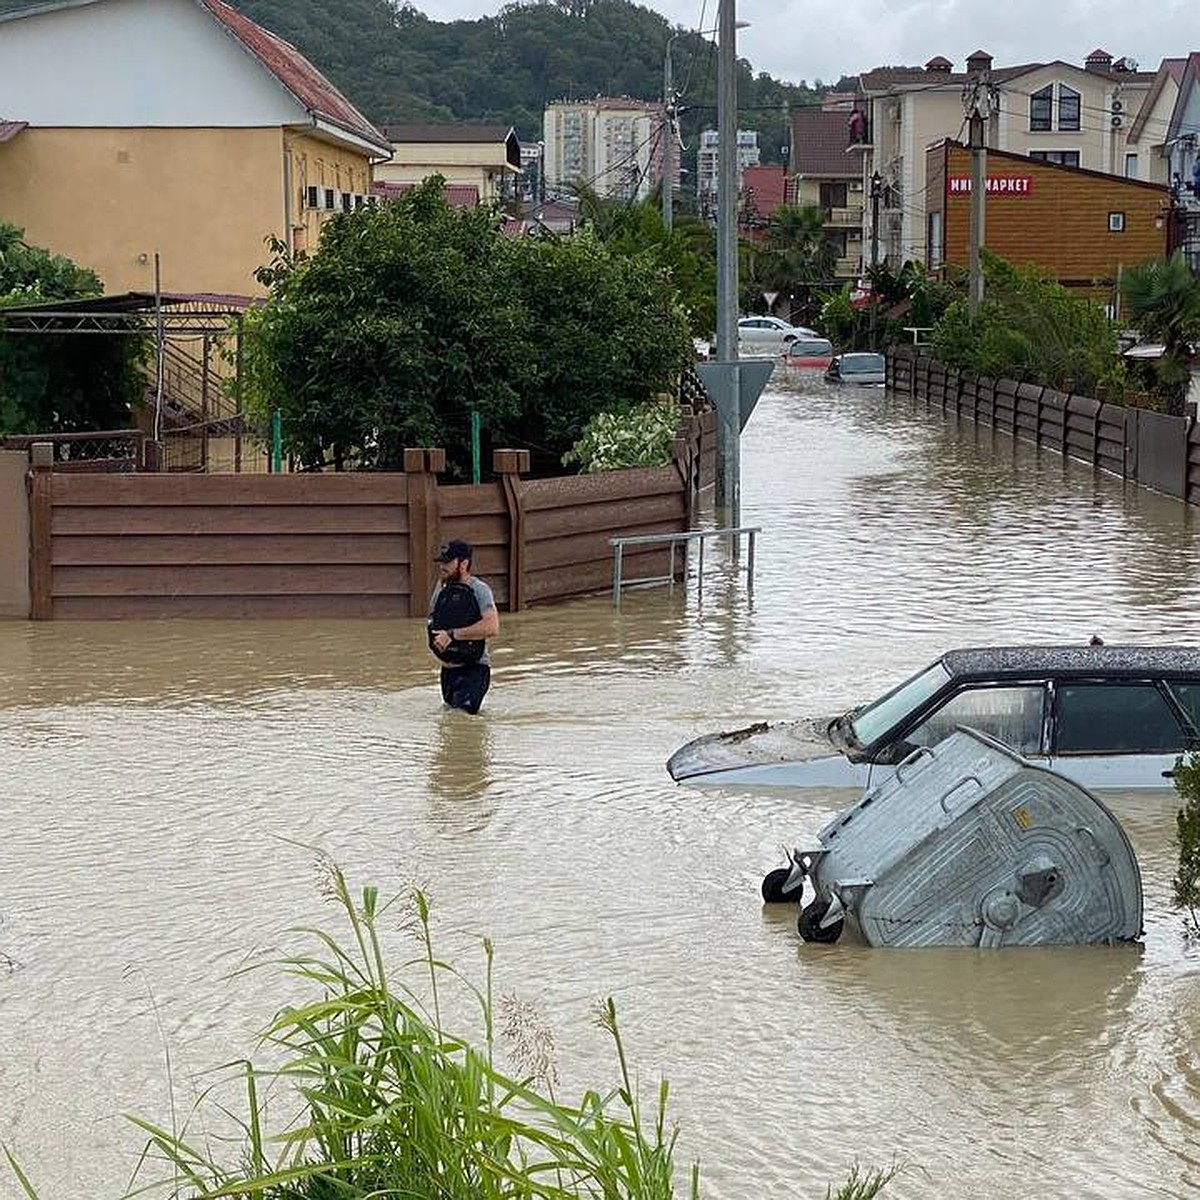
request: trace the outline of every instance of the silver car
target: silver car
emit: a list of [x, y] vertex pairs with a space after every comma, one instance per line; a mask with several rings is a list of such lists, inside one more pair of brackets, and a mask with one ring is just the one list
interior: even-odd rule
[[742, 318], [738, 323], [739, 353], [751, 356], [778, 356], [785, 352], [789, 344], [797, 338], [818, 336], [815, 331], [803, 326], [795, 326], [777, 317], [762, 315]]
[[826, 378], [832, 382], [874, 385], [883, 385], [886, 381], [886, 363], [883, 354], [864, 352], [855, 352], [839, 355], [833, 358], [826, 372]]
[[877, 700], [834, 717], [753, 725], [736, 731], [706, 735], [677, 750], [666, 764], [675, 781], [698, 785], [752, 785], [758, 787], [875, 787], [918, 747], [932, 747], [963, 725], [999, 740], [1035, 764], [1051, 768], [1076, 783], [1092, 789], [1171, 788], [1177, 757], [1200, 746], [1200, 649], [1095, 645], [1078, 647], [994, 647], [951, 651]]

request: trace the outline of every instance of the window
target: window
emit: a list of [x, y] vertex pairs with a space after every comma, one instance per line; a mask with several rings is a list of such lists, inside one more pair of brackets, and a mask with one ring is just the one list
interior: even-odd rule
[[931, 270], [938, 268], [942, 265], [944, 251], [943, 212], [935, 211], [928, 214], [928, 266]]
[[1052, 127], [1053, 85], [1049, 85], [1032, 94], [1030, 98], [1030, 131], [1050, 131]]
[[324, 208], [327, 210], [333, 210], [336, 206], [336, 194], [334, 189], [330, 188], [324, 188]]
[[[1050, 132], [1056, 127], [1059, 131], [1076, 132], [1081, 131], [1081, 93], [1063, 83], [1047, 85], [1030, 95], [1029, 129], [1034, 132]], [[1057, 127], [1055, 123], [1055, 94], [1057, 88]]]
[[819, 207], [826, 210], [843, 208], [847, 207], [847, 184], [843, 182], [837, 183], [820, 183]]
[[1108, 228], [1109, 232], [1123, 232], [1125, 228], [1125, 212], [1109, 212], [1108, 217]]
[[958, 726], [965, 725], [997, 739], [1022, 755], [1036, 755], [1041, 753], [1045, 690], [1042, 684], [1033, 685], [982, 687], [965, 690], [956, 694], [924, 721], [905, 735], [907, 745], [901, 744], [906, 753], [919, 746], [933, 746], [955, 731]]
[[1138, 684], [1068, 684], [1059, 686], [1056, 695], [1056, 754], [1162, 753], [1181, 752], [1187, 744], [1187, 737], [1167, 701], [1152, 683]]
[[1080, 93], [1064, 84], [1059, 84], [1058, 127], [1059, 131], [1079, 131], [1081, 127], [1080, 122], [1080, 114], [1081, 100]]
[[1173, 698], [1180, 704], [1195, 729], [1200, 731], [1200, 681], [1188, 681], [1176, 683], [1170, 683], [1166, 685]]
[[306, 205], [307, 208], [314, 209], [319, 206], [318, 189], [316, 186], [309, 186], [305, 189]]
[[1039, 151], [1030, 151], [1029, 157], [1034, 160], [1076, 168], [1080, 166], [1080, 152], [1076, 150], [1043, 150]]
[[1138, 153], [1126, 153], [1124, 165], [1124, 177], [1133, 179], [1138, 177]]

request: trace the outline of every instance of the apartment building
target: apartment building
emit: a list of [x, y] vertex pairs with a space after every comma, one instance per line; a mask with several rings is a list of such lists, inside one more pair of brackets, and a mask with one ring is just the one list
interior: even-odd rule
[[[709, 129], [701, 132], [697, 152], [697, 205], [701, 216], [715, 220], [718, 200], [719, 158], [719, 131]], [[740, 129], [737, 133], [737, 168], [739, 195], [741, 191], [744, 173], [747, 168], [759, 165], [760, 159], [757, 131]]]
[[[1156, 74], [1137, 70], [1136, 64], [1095, 49], [1080, 66], [1061, 61], [994, 68], [988, 55], [979, 55], [988, 65], [995, 98], [984, 136], [990, 147], [1049, 163], [1148, 180], [1152, 169], [1150, 158], [1127, 159], [1128, 123], [1140, 109], [1156, 79]], [[962, 94], [970, 76], [939, 55], [920, 67], [888, 67], [869, 71], [859, 77], [857, 119], [851, 141], [861, 149], [861, 180], [868, 195], [873, 181], [882, 203], [877, 226], [864, 212], [863, 237], [876, 243], [878, 259], [898, 265], [908, 259], [925, 261], [927, 197], [926, 148], [940, 141], [959, 139], [966, 125]]]
[[825, 218], [825, 233], [837, 248], [836, 278], [852, 280], [864, 269], [863, 253], [864, 191], [860, 156], [849, 140], [850, 107], [824, 107], [819, 108], [799, 108], [792, 112], [788, 169], [793, 203], [801, 207], [815, 206], [821, 208]]
[[658, 185], [662, 170], [662, 141], [665, 124], [663, 104], [626, 98], [597, 98], [585, 101], [555, 101], [544, 112], [543, 127], [545, 181], [548, 193], [559, 194], [573, 185], [586, 185], [603, 197], [625, 200], [645, 200]]

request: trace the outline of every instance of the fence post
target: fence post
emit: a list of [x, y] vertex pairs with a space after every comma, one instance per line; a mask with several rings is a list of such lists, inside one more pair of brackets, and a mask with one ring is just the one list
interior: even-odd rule
[[493, 450], [493, 472], [499, 476], [509, 517], [509, 571], [509, 611], [519, 611], [524, 607], [526, 544], [526, 533], [523, 515], [523, 495], [519, 475], [530, 471], [530, 454], [528, 450], [504, 448]]
[[420, 615], [424, 613], [435, 582], [434, 555], [440, 543], [441, 523], [436, 473], [445, 469], [445, 451], [439, 448], [403, 448], [403, 465], [407, 480], [409, 548], [409, 615]]
[[28, 480], [29, 512], [29, 566], [30, 620], [50, 620], [53, 614], [52, 565], [52, 501], [54, 448], [51, 442], [39, 442], [31, 444]]

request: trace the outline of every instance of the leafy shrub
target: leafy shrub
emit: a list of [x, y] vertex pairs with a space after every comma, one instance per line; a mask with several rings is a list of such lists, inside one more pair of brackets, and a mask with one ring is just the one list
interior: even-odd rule
[[671, 398], [657, 398], [623, 411], [609, 411], [596, 414], [587, 424], [582, 435], [562, 457], [563, 464], [578, 463], [582, 474], [633, 467], [667, 465], [670, 461], [670, 446], [678, 431], [679, 410]]
[[1116, 334], [1101, 306], [1072, 294], [1043, 269], [1032, 264], [1018, 268], [984, 250], [985, 299], [973, 315], [963, 299], [952, 303], [933, 327], [932, 348], [935, 357], [950, 366], [991, 377], [1030, 378], [1051, 387], [1094, 394], [1101, 385], [1109, 397], [1119, 398], [1129, 385], [1124, 365], [1119, 357]]
[[1187, 910], [1186, 926], [1193, 935], [1200, 935], [1200, 753], [1194, 752], [1185, 759], [1180, 759], [1175, 766], [1174, 785], [1183, 803], [1176, 817], [1178, 856], [1178, 870], [1173, 882], [1174, 899], [1177, 906]]

